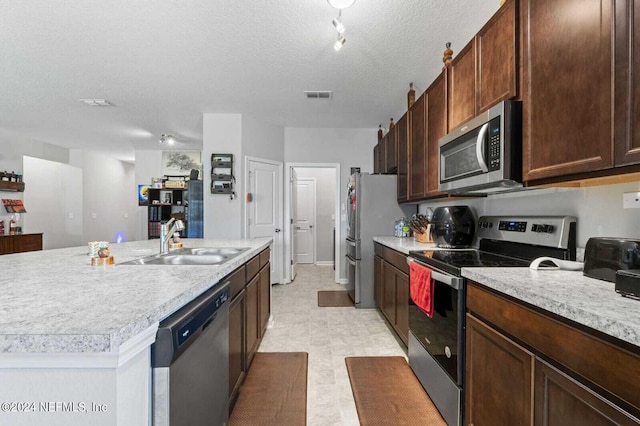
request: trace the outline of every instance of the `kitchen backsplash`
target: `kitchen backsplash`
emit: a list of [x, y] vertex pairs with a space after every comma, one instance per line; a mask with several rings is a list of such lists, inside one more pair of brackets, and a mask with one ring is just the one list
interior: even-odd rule
[[485, 198], [473, 198], [432, 202], [426, 202], [419, 205], [419, 213], [425, 213], [428, 207], [435, 207], [443, 205], [466, 205], [471, 206], [477, 216], [488, 215], [565, 215], [578, 217], [577, 245], [583, 248], [590, 237], [615, 237], [640, 238], [640, 209], [623, 209], [623, 192], [640, 192], [640, 182], [627, 183], [579, 188], [552, 188], [525, 190], [511, 193], [490, 195]]

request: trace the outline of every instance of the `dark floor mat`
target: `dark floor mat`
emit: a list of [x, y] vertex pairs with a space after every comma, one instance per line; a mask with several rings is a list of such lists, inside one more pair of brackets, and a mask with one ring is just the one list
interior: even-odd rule
[[322, 290], [317, 292], [318, 300], [318, 307], [342, 307], [355, 306], [349, 295], [348, 291], [340, 290], [335, 291], [329, 290]]

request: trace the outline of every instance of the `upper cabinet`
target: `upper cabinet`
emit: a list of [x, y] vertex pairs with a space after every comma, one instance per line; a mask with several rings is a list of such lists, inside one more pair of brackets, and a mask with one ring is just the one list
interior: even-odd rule
[[403, 202], [408, 200], [408, 131], [408, 113], [406, 113], [398, 122], [396, 126], [397, 159], [397, 196], [398, 202]]
[[427, 197], [438, 197], [446, 195], [438, 190], [439, 178], [439, 139], [447, 134], [447, 96], [446, 73], [442, 72], [426, 91], [427, 142], [426, 151], [426, 168], [425, 172], [426, 182], [425, 184]]
[[523, 69], [524, 83], [522, 89], [523, 111], [523, 178], [527, 181], [605, 169], [613, 166], [614, 82], [613, 63], [614, 45], [612, 0], [523, 0], [521, 20], [523, 31]]
[[385, 154], [384, 168], [383, 172], [389, 174], [395, 174], [397, 167], [397, 154], [396, 131], [397, 126], [390, 130], [384, 138], [383, 137]]
[[426, 129], [426, 93], [417, 99], [409, 110], [410, 121], [409, 144], [409, 167], [408, 171], [409, 177], [408, 181], [409, 187], [409, 200], [417, 200], [425, 197], [426, 151], [427, 136]]
[[616, 2], [615, 20], [617, 28], [616, 33], [616, 47], [615, 78], [617, 82], [615, 96], [616, 100], [615, 105], [615, 165], [640, 164], [640, 32], [635, 25], [635, 17], [640, 18], [640, 1], [626, 0], [620, 0]]
[[490, 20], [466, 46], [456, 56], [448, 69], [448, 130], [453, 129], [503, 100], [512, 99], [518, 96], [518, 44], [519, 40], [518, 23], [518, 0], [506, 2]]
[[448, 113], [449, 129], [454, 129], [475, 116], [476, 73], [475, 38], [469, 43], [467, 44], [453, 60], [448, 69], [448, 94], [449, 104]]

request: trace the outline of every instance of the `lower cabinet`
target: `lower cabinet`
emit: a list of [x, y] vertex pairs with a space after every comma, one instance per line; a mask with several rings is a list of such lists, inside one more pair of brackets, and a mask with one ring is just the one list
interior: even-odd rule
[[269, 248], [250, 260], [244, 265], [225, 279], [230, 279], [232, 291], [229, 312], [229, 393], [231, 410], [237, 398], [239, 389], [245, 377], [266, 330], [270, 314], [270, 279]]
[[408, 325], [409, 289], [409, 282], [408, 267], [406, 263], [406, 257], [404, 254], [380, 245], [376, 243], [376, 253], [380, 253], [380, 256], [376, 254], [374, 261], [374, 296], [377, 305], [386, 319], [398, 335], [403, 342], [407, 345], [408, 341]]
[[640, 356], [627, 348], [581, 330], [537, 310], [533, 310], [470, 282], [467, 288], [466, 354], [465, 425], [477, 426], [503, 424], [516, 425], [640, 425]]

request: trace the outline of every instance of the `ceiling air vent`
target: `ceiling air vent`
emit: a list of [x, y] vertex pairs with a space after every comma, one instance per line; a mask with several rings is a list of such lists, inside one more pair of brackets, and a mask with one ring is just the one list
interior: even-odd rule
[[327, 99], [332, 98], [334, 92], [330, 91], [305, 91], [305, 97], [309, 99]]
[[84, 103], [90, 106], [112, 106], [112, 104], [108, 101], [104, 99], [79, 99], [79, 101]]

